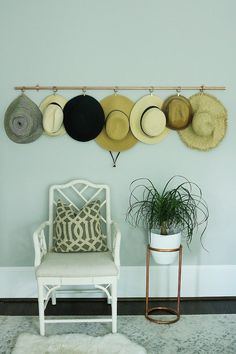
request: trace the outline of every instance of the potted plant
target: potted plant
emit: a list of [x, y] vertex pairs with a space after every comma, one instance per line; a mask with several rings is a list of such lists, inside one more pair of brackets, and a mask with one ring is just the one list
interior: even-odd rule
[[[131, 191], [129, 199], [129, 207], [126, 216], [131, 225], [144, 227], [148, 231], [149, 237], [149, 243], [151, 247], [162, 249], [174, 249], [179, 247], [181, 242], [181, 237], [185, 239], [188, 245], [191, 243], [194, 232], [201, 224], [200, 242], [207, 226], [209, 214], [207, 205], [202, 196], [202, 192], [199, 186], [195, 183], [190, 181], [182, 176], [174, 176], [168, 180], [163, 189], [159, 191], [149, 178], [140, 178], [133, 181], [130, 186]], [[155, 261], [160, 264], [171, 264], [175, 259], [178, 252], [151, 252]]]

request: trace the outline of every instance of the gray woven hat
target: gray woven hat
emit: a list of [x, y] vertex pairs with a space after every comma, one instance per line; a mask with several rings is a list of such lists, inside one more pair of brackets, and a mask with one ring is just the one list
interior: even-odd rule
[[40, 137], [43, 133], [42, 118], [42, 114], [40, 110], [36, 104], [28, 97], [24, 93], [15, 99], [9, 106], [6, 111], [4, 121], [4, 125], [7, 136], [13, 141], [17, 143], [29, 143], [34, 141]]

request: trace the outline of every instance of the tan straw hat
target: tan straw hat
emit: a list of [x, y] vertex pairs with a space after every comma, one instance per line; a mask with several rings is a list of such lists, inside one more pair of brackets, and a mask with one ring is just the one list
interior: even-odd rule
[[167, 122], [166, 123], [167, 127], [174, 130], [180, 130], [185, 128], [191, 123], [193, 114], [191, 105], [189, 99], [181, 95], [172, 95], [165, 100], [163, 104], [162, 109], [165, 114]]
[[205, 93], [199, 93], [190, 97], [190, 102], [194, 112], [192, 123], [185, 129], [178, 132], [183, 142], [188, 146], [195, 149], [203, 150], [207, 150], [216, 147], [224, 137], [226, 132], [227, 124], [227, 112], [225, 108], [221, 102], [215, 97]]
[[137, 139], [133, 135], [130, 129], [129, 118], [131, 110], [134, 104], [130, 99], [124, 96], [120, 95], [111, 95], [102, 99], [100, 103], [104, 111], [105, 115], [105, 125], [100, 134], [96, 138], [96, 142], [103, 148], [109, 151], [113, 151], [118, 152], [130, 149], [132, 147], [137, 143]]
[[154, 144], [159, 142], [166, 137], [170, 130], [166, 126], [166, 119], [165, 115], [161, 110], [163, 102], [158, 96], [152, 95], [146, 95], [136, 102], [131, 112], [130, 119], [130, 124], [132, 132], [138, 140], [147, 144]]
[[66, 132], [63, 123], [63, 109], [66, 103], [67, 103], [67, 99], [60, 95], [55, 94], [47, 96], [40, 104], [39, 107], [43, 115], [43, 125], [44, 131], [47, 135], [52, 136], [60, 136], [65, 134]]

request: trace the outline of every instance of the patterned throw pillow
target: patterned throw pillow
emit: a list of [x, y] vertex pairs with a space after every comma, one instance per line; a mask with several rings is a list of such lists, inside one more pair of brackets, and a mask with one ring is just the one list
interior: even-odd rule
[[78, 211], [71, 205], [62, 203], [60, 199], [57, 201], [56, 216], [54, 222], [53, 243], [54, 245], [53, 250], [56, 252], [80, 252], [103, 251], [108, 251], [106, 240], [106, 237], [102, 233], [100, 222], [100, 202], [99, 200], [91, 202]]

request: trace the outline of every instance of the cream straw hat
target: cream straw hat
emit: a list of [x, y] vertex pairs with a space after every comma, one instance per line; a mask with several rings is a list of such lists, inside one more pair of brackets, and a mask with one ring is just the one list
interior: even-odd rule
[[138, 140], [147, 144], [154, 144], [159, 142], [164, 139], [169, 132], [169, 130], [166, 126], [166, 119], [165, 115], [161, 110], [163, 102], [158, 96], [152, 95], [146, 95], [136, 102], [131, 112], [130, 117], [130, 124], [132, 132]]
[[60, 136], [65, 134], [66, 132], [63, 123], [63, 116], [64, 118], [63, 109], [64, 107], [67, 102], [67, 99], [62, 96], [57, 94], [47, 96], [40, 104], [39, 107], [43, 115], [43, 125], [44, 131], [47, 135], [52, 136]]

